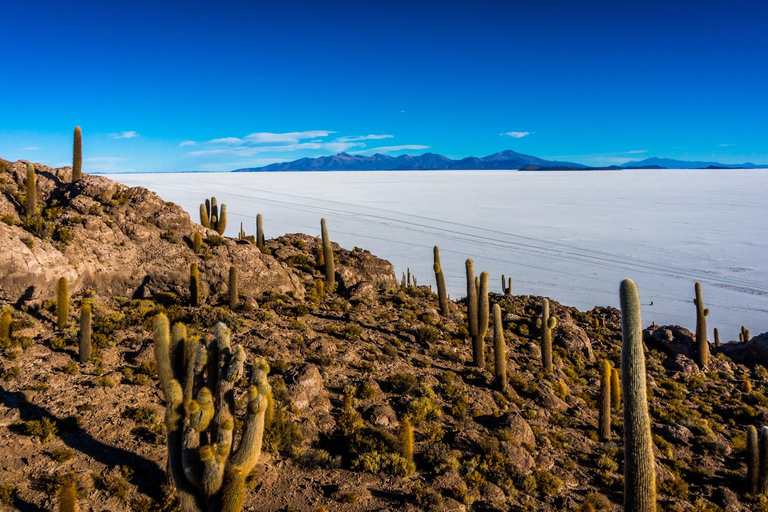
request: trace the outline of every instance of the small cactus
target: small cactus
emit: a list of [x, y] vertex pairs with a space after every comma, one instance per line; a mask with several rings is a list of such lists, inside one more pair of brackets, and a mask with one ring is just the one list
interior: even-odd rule
[[414, 434], [412, 424], [408, 417], [405, 417], [400, 423], [398, 434], [401, 456], [408, 461], [413, 461], [413, 454]]
[[246, 234], [243, 227], [243, 223], [241, 221], [240, 229], [238, 235], [238, 239], [241, 240], [245, 240], [246, 238]]
[[741, 331], [739, 335], [739, 339], [741, 343], [746, 343], [751, 340], [751, 335], [750, 330], [745, 327], [746, 326], [741, 326]]
[[73, 160], [72, 181], [76, 182], [82, 179], [82, 133], [81, 129], [78, 125], [74, 130], [73, 155]]
[[200, 304], [200, 288], [199, 271], [197, 263], [192, 263], [190, 267], [190, 305], [197, 308]]
[[77, 512], [77, 492], [76, 483], [73, 479], [67, 478], [62, 483], [58, 491], [59, 503], [59, 512]]
[[494, 303], [493, 310], [494, 340], [494, 360], [495, 380], [497, 388], [502, 392], [506, 390], [507, 386], [506, 344], [505, 340], [500, 306]]
[[256, 238], [256, 244], [258, 248], [263, 253], [265, 249], [265, 239], [263, 225], [263, 216], [259, 213], [256, 220], [257, 227]]
[[331, 291], [335, 286], [335, 271], [333, 251], [329, 237], [325, 218], [321, 218], [321, 225], [322, 250], [325, 267], [325, 277], [327, 288]]
[[537, 321], [537, 327], [541, 329], [541, 344], [542, 362], [544, 367], [547, 372], [553, 372], [552, 353], [552, 330], [557, 326], [557, 321], [555, 317], [550, 317], [549, 308], [549, 303], [548, 299], [544, 298], [542, 300], [542, 312], [541, 316]]
[[646, 370], [643, 341], [640, 300], [636, 285], [632, 280], [626, 279], [621, 283], [620, 296], [622, 323], [622, 348], [621, 352], [622, 364], [622, 392], [624, 399], [624, 507], [625, 512], [656, 512], [657, 508], [655, 465], [648, 409], [646, 381]]
[[202, 253], [202, 236], [200, 232], [195, 232], [194, 236], [193, 237], [193, 249], [194, 253], [198, 255]]
[[26, 217], [32, 217], [37, 215], [37, 191], [36, 174], [34, 166], [28, 162], [27, 166], [26, 189]]
[[81, 363], [85, 363], [90, 360], [92, 347], [91, 345], [92, 329], [92, 313], [90, 304], [84, 303], [81, 307], [80, 327], [79, 336], [79, 360]]
[[611, 387], [612, 369], [608, 360], [602, 360], [600, 367], [600, 391], [599, 414], [599, 435], [601, 440], [606, 441], [610, 439], [611, 435]]
[[709, 309], [704, 307], [701, 284], [697, 281], [695, 284], [695, 294], [694, 303], [696, 306], [696, 341], [697, 349], [696, 354], [697, 364], [702, 368], [708, 365], [710, 355], [709, 346], [707, 338], [707, 329], [706, 318], [709, 314]]
[[621, 406], [621, 388], [619, 370], [613, 367], [611, 375], [611, 405], [613, 409], [618, 410]]
[[758, 495], [759, 478], [760, 464], [758, 434], [757, 430], [754, 426], [750, 425], [747, 429], [747, 476], [748, 492], [753, 495]]
[[6, 308], [0, 314], [0, 341], [6, 341], [6, 342], [10, 340], [11, 333], [12, 315], [11, 310]]
[[69, 309], [69, 300], [68, 283], [66, 277], [61, 277], [58, 282], [57, 289], [57, 325], [60, 330], [66, 329], [68, 323]]
[[407, 269], [407, 287], [409, 287], [409, 289], [412, 285], [412, 277], [411, 272], [409, 266]]
[[714, 338], [714, 344], [715, 348], [719, 348], [721, 344], [719, 334], [718, 328], [714, 328], [713, 330]]
[[513, 282], [512, 277], [509, 277], [507, 281], [506, 276], [502, 274], [501, 278], [502, 290], [503, 294], [508, 297], [512, 295], [512, 288]]
[[231, 309], [235, 309], [238, 303], [239, 298], [238, 293], [238, 287], [237, 270], [235, 266], [230, 266], [229, 273], [229, 306]]
[[760, 431], [759, 438], [759, 462], [758, 485], [758, 494], [765, 496], [768, 494], [768, 426], [763, 426]]

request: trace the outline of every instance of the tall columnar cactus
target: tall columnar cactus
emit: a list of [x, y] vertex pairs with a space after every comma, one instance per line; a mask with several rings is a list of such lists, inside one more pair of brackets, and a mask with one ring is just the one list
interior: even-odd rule
[[247, 392], [248, 404], [238, 447], [234, 447], [235, 399], [234, 387], [244, 374], [245, 352], [241, 346], [232, 347], [230, 343], [230, 331], [222, 322], [215, 326], [215, 340], [207, 345], [197, 338], [185, 338], [178, 341], [175, 348], [171, 343], [168, 320], [163, 313], [155, 317], [154, 334], [156, 366], [167, 406], [166, 419], [169, 473], [176, 488], [181, 508], [186, 512], [239, 512], [242, 508], [245, 496], [245, 480], [257, 462], [261, 451], [268, 398], [271, 392], [267, 379], [269, 366], [261, 358], [254, 366], [250, 385]]
[[448, 316], [449, 312], [448, 300], [447, 295], [444, 275], [442, 269], [440, 259], [439, 247], [435, 245], [433, 250], [434, 260], [433, 268], [435, 273], [440, 309], [442, 316]]
[[66, 277], [61, 277], [58, 282], [57, 289], [57, 325], [60, 330], [65, 329], [68, 323], [69, 309], [69, 300], [68, 283]]
[[227, 204], [222, 204], [220, 208], [219, 216], [216, 225], [215, 229], [219, 235], [223, 235], [225, 233], [227, 222]]
[[493, 310], [494, 340], [494, 357], [495, 381], [497, 388], [501, 391], [505, 391], [507, 387], [506, 343], [505, 340], [500, 306], [494, 303]]
[[214, 196], [210, 200], [206, 198], [205, 203], [200, 205], [200, 224], [207, 228], [214, 229], [219, 235], [223, 235], [225, 231], [227, 222], [227, 211], [226, 204], [222, 204], [220, 209]]
[[195, 254], [201, 254], [202, 250], [202, 236], [200, 232], [195, 232], [194, 236], [193, 237], [193, 250]]
[[623, 410], [624, 434], [624, 511], [629, 512], [655, 512], [657, 508], [655, 466], [647, 399], [645, 358], [644, 354], [640, 300], [636, 285], [631, 279], [625, 279], [620, 286], [620, 298], [622, 318], [622, 377], [624, 404]]
[[611, 435], [611, 381], [612, 369], [610, 363], [606, 360], [602, 360], [600, 368], [600, 392], [599, 415], [599, 435], [601, 440], [605, 441], [610, 439]]
[[408, 417], [404, 417], [400, 423], [398, 434], [401, 456], [408, 461], [413, 461], [413, 452], [414, 436], [412, 424]]
[[200, 288], [199, 271], [197, 263], [192, 263], [190, 267], [190, 302], [191, 306], [196, 307], [200, 306]]
[[92, 348], [91, 344], [92, 330], [92, 313], [90, 304], [84, 303], [81, 307], [80, 327], [79, 336], [79, 359], [81, 363], [85, 363], [90, 360]]
[[237, 270], [235, 266], [230, 266], [229, 273], [229, 307], [232, 309], [236, 308], [239, 299], [238, 292], [238, 287]]
[[328, 234], [327, 225], [325, 218], [321, 218], [322, 251], [325, 268], [325, 277], [327, 288], [331, 291], [335, 286], [335, 274], [334, 257], [330, 239]]
[[504, 295], [507, 296], [511, 296], [512, 294], [512, 289], [513, 281], [511, 276], [507, 279], [503, 273], [501, 277], [502, 290]]
[[263, 224], [263, 216], [259, 213], [256, 220], [257, 227], [256, 234], [256, 244], [258, 248], [261, 252], [264, 252], [265, 246], [265, 240]]
[[466, 264], [468, 296], [468, 310], [469, 332], [472, 339], [473, 365], [479, 368], [485, 368], [485, 338], [488, 329], [489, 317], [488, 276], [487, 272], [482, 272], [480, 276], [476, 278], [474, 276], [474, 266], [471, 259], [467, 259]]
[[34, 166], [28, 162], [27, 166], [26, 187], [26, 217], [32, 217], [37, 215], [37, 191], [36, 174]]
[[741, 331], [739, 335], [739, 339], [741, 343], [746, 343], [751, 340], [751, 335], [750, 330], [745, 327], [746, 326], [741, 326]]
[[542, 312], [541, 316], [537, 321], [537, 327], [541, 329], [541, 344], [542, 362], [544, 367], [547, 372], [553, 372], [552, 353], [552, 330], [557, 326], [557, 321], [555, 317], [550, 317], [549, 307], [549, 303], [548, 299], [544, 298], [542, 300]]
[[720, 341], [719, 332], [718, 328], [714, 328], [713, 330], [714, 338], [714, 344], [715, 348], [719, 348], [721, 344]]
[[762, 495], [768, 494], [768, 426], [763, 426], [760, 431], [759, 438], [759, 462], [758, 485], [758, 493]]
[[206, 203], [200, 203], [200, 222], [203, 227], [207, 228], [211, 228], [210, 219], [210, 213], [208, 209], [209, 200], [206, 200]]
[[696, 353], [697, 363], [700, 367], [704, 367], [708, 365], [710, 355], [709, 346], [707, 338], [707, 329], [706, 318], [709, 314], [709, 309], [705, 308], [702, 294], [701, 283], [695, 282], [695, 294], [694, 303], [696, 306], [696, 339], [697, 349]]
[[757, 496], [759, 484], [759, 476], [760, 466], [758, 434], [757, 429], [751, 425], [747, 429], [747, 484], [749, 493]]
[[12, 314], [10, 309], [5, 308], [0, 314], [0, 341], [9, 341], [11, 334]]
[[81, 129], [78, 125], [74, 130], [73, 157], [73, 162], [72, 181], [75, 182], [82, 179], [82, 133]]
[[407, 286], [410, 288], [412, 285], [412, 277], [411, 272], [409, 266], [407, 269]]
[[611, 404], [612, 408], [618, 410], [621, 406], [621, 388], [619, 372], [616, 368], [613, 368], [611, 375]]
[[239, 240], [243, 240], [246, 238], [246, 234], [243, 227], [243, 223], [241, 221], [240, 229], [238, 234], [238, 238]]
[[58, 512], [77, 512], [77, 490], [75, 481], [71, 479], [67, 478], [62, 484], [58, 491], [59, 503]]

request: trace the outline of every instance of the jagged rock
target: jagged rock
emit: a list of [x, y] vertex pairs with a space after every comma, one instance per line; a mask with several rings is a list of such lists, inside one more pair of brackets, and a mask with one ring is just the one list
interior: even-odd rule
[[396, 426], [398, 423], [396, 414], [390, 405], [379, 404], [369, 408], [366, 412], [366, 417], [370, 423], [377, 427], [387, 429]]
[[595, 357], [592, 349], [592, 345], [585, 331], [574, 323], [563, 321], [562, 324], [559, 323], [555, 331], [554, 343], [564, 346], [569, 353], [578, 353], [582, 355], [587, 362], [595, 362]]
[[653, 430], [667, 440], [676, 444], [689, 444], [692, 434], [690, 430], [686, 427], [678, 424], [673, 425], [657, 425]]
[[324, 411], [328, 411], [330, 407], [330, 401], [328, 393], [323, 384], [323, 379], [317, 367], [312, 364], [304, 364], [288, 376], [289, 383], [288, 390], [292, 405], [300, 411], [303, 412], [310, 409]]
[[682, 354], [691, 359], [695, 357], [695, 341], [693, 333], [687, 329], [679, 326], [652, 326], [643, 331], [645, 344], [650, 348], [659, 350], [669, 355]]
[[529, 424], [517, 413], [506, 413], [499, 419], [498, 428], [509, 430], [517, 441], [522, 444], [526, 444], [536, 447], [536, 441], [535, 436]]
[[701, 372], [696, 363], [688, 357], [680, 353], [672, 355], [663, 361], [663, 366], [671, 371], [680, 373], [686, 378], [691, 376], [700, 374]]

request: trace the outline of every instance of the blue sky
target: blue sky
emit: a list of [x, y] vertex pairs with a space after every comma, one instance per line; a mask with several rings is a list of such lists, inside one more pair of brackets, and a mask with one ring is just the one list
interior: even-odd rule
[[70, 163], [72, 127], [83, 126], [85, 172], [224, 170], [339, 152], [440, 153], [450, 157], [481, 156], [507, 149], [543, 157], [603, 165], [656, 156], [736, 162], [768, 162], [768, 29], [768, 1], [661, 1], [426, 1], [354, 2], [278, 1], [208, 2], [102, 1], [54, 2], [10, 0], [3, 3], [3, 28], [0, 52], [0, 158], [32, 160], [56, 166]]

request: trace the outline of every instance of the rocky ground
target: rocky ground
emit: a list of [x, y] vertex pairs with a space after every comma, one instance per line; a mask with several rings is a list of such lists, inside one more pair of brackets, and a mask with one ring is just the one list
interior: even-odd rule
[[[391, 265], [363, 250], [336, 248], [338, 290], [320, 294], [319, 238], [298, 234], [269, 240], [264, 254], [248, 241], [226, 239], [192, 222], [181, 209], [144, 189], [123, 187], [104, 177], [87, 176], [78, 184], [68, 184], [70, 170], [37, 166], [41, 216], [35, 220], [24, 218], [25, 162], [0, 162], [0, 305], [13, 309], [12, 336], [0, 344], [0, 504], [22, 511], [55, 509], [57, 489], [65, 479], [76, 479], [81, 510], [175, 510], [165, 475], [164, 405], [156, 377], [150, 328], [155, 313], [165, 312], [171, 320], [185, 322], [192, 333], [209, 338], [217, 321], [226, 322], [252, 362], [258, 355], [269, 361], [277, 412], [267, 428], [263, 455], [248, 482], [246, 509], [259, 511], [386, 510], [622, 510], [622, 410], [613, 410], [611, 441], [600, 441], [597, 432], [598, 364], [603, 358], [620, 368], [620, 312], [606, 307], [583, 312], [551, 301], [551, 314], [556, 317], [554, 374], [542, 371], [539, 332], [540, 297], [491, 295], [491, 302], [501, 305], [507, 346], [509, 387], [502, 393], [493, 386], [492, 328], [486, 341], [487, 369], [472, 368], [464, 303], [450, 302], [450, 315], [440, 316], [436, 296], [428, 286], [400, 286]], [[768, 510], [766, 499], [745, 493], [745, 427], [768, 423], [766, 335], [714, 349], [709, 367], [700, 370], [694, 362], [692, 333], [676, 326], [651, 326], [646, 331], [648, 381], [661, 511]], [[84, 365], [77, 362], [77, 316], [84, 298], [94, 304], [94, 358]], [[56, 329], [55, 286], [61, 276], [69, 278], [71, 296], [69, 327]], [[397, 436], [399, 422], [407, 416], [415, 427], [414, 462], [402, 458]], [[199, 308], [188, 306], [188, 271], [191, 262], [199, 263], [204, 302]], [[226, 305], [228, 269], [234, 263], [240, 273], [240, 303], [233, 311]], [[199, 230], [207, 246], [199, 256], [191, 248], [192, 236]]]

